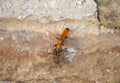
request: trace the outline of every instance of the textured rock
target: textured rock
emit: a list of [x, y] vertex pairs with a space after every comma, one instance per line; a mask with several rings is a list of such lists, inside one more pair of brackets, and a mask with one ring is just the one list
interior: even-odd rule
[[[97, 36], [89, 35], [91, 34], [82, 36], [80, 32], [78, 31], [83, 30], [80, 28], [72, 34], [71, 35], [66, 41], [65, 46], [70, 49], [71, 48], [76, 51], [75, 55], [73, 56], [68, 56], [71, 58], [69, 59], [65, 56], [61, 56], [65, 58], [61, 60], [60, 65], [56, 65], [53, 60], [53, 56], [50, 52], [51, 49], [55, 42], [55, 34], [62, 29], [59, 27], [65, 24], [66, 20], [55, 22], [54, 23], [42, 24], [36, 22], [23, 20], [22, 21], [14, 18], [10, 19], [0, 19], [0, 72], [0, 82], [4, 83], [5, 82], [18, 83], [22, 82], [23, 83], [54, 83], [52, 82], [61, 83], [67, 82], [72, 83], [96, 83], [94, 82], [104, 83], [108, 82], [111, 83], [119, 83], [120, 81], [119, 77], [120, 77], [120, 42], [119, 44], [120, 38], [120, 33], [116, 34], [109, 34]], [[74, 24], [78, 24], [83, 23], [84, 26], [84, 21], [81, 21], [67, 20], [67, 24], [64, 26], [68, 26], [71, 22]], [[87, 26], [93, 25], [93, 24], [86, 22], [90, 25]], [[77, 27], [69, 27], [73, 29]]]
[[97, 11], [96, 6], [96, 5], [94, 1], [95, 0], [66, 0], [68, 1], [64, 0], [33, 0], [35, 1], [31, 0], [20, 0], [22, 1], [14, 0], [0, 0], [0, 17], [16, 17], [20, 19], [24, 19], [39, 20], [39, 21], [44, 23], [54, 21], [56, 21], [68, 18], [73, 19], [91, 19], [96, 20], [96, 14], [97, 16], [96, 9]]
[[120, 0], [94, 0], [96, 1], [98, 5], [98, 9], [100, 21], [102, 24], [103, 25], [106, 27], [111, 28], [120, 28]]
[[15, 31], [13, 30], [18, 31], [24, 30], [28, 31], [29, 34], [29, 31], [34, 31], [38, 32], [43, 31], [41, 29], [41, 28], [45, 28], [46, 31], [44, 31], [42, 32], [46, 32], [46, 35], [47, 33], [46, 30], [51, 31], [53, 34], [53, 32], [57, 33], [62, 29], [66, 27], [69, 28], [74, 31], [76, 28], [80, 28], [76, 30], [77, 34], [73, 33], [73, 34], [77, 36], [78, 35], [84, 36], [88, 34], [92, 34], [97, 35], [99, 34], [99, 30], [98, 26], [99, 28], [99, 24], [100, 23], [89, 20], [75, 20], [67, 19], [59, 21], [48, 23], [42, 24], [36, 21], [32, 22], [34, 21], [25, 20], [21, 20], [14, 18], [1, 18], [0, 20], [1, 20], [0, 22], [1, 26], [0, 28], [3, 29], [9, 30], [11, 31]]
[[41, 61], [42, 59], [41, 59], [41, 55], [37, 54], [38, 55], [28, 55], [29, 51], [28, 53], [20, 52], [15, 51], [14, 48], [12, 48], [10, 44], [5, 43], [1, 43], [3, 47], [0, 47], [0, 61], [1, 59], [0, 66], [0, 80], [4, 80], [2, 82], [8, 81], [12, 81], [16, 83], [19, 82], [39, 83], [50, 82], [48, 83], [58, 82], [62, 83], [65, 82], [74, 83], [72, 82], [81, 83], [93, 83], [95, 82], [104, 83], [108, 82], [113, 83], [119, 83], [120, 81], [119, 79], [120, 75], [120, 63], [119, 65], [120, 59], [120, 48], [119, 46], [115, 46], [111, 47], [111, 46], [108, 47], [104, 50], [100, 49], [95, 51], [91, 53], [83, 54], [79, 54], [79, 51], [78, 53], [74, 58], [72, 62], [67, 63], [63, 63], [60, 65], [55, 65], [52, 60], [54, 59], [47, 57], [51, 55], [47, 55], [46, 59], [43, 55], [44, 60], [45, 58], [45, 62]]

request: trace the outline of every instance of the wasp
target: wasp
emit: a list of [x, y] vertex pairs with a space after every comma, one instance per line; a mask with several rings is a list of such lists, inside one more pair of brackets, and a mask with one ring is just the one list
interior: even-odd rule
[[62, 55], [63, 51], [64, 51], [62, 47], [64, 44], [63, 44], [65, 39], [69, 36], [70, 32], [70, 29], [68, 28], [66, 28], [60, 33], [59, 38], [57, 36], [58, 41], [57, 42], [54, 46], [53, 51], [54, 56], [55, 54], [54, 61], [54, 62], [58, 64], [60, 61], [60, 56]]
[[75, 31], [76, 29], [77, 31], [77, 28], [72, 32], [73, 31], [68, 28], [64, 28], [66, 29], [63, 29], [59, 36], [60, 37], [56, 37], [58, 40], [56, 44], [54, 45], [53, 52], [54, 56], [55, 54], [54, 61], [54, 62], [58, 64], [60, 61], [60, 57], [63, 53], [65, 50], [66, 49], [68, 48], [63, 49], [63, 47], [65, 39], [67, 39], [69, 35]]

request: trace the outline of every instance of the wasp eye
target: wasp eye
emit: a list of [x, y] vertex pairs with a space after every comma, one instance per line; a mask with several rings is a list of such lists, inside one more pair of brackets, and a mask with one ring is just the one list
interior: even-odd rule
[[66, 28], [66, 30], [71, 30], [68, 28]]

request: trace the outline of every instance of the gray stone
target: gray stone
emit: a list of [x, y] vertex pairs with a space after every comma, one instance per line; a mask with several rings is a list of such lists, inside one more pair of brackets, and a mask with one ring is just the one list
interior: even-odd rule
[[106, 27], [111, 28], [120, 28], [120, 0], [94, 0], [97, 2], [98, 6], [99, 17], [100, 21], [102, 24], [103, 25]]
[[67, 18], [79, 20], [80, 19], [89, 19], [91, 18], [95, 20], [97, 19], [96, 16], [97, 15], [96, 12], [97, 8], [96, 7], [96, 2], [95, 4], [94, 0], [66, 0], [68, 1], [64, 0], [33, 0], [35, 1], [31, 0], [20, 0], [22, 1], [14, 0], [0, 0], [0, 17], [17, 17], [18, 19], [22, 19], [39, 20], [40, 22], [47, 23], [45, 22], [57, 21], [62, 20]]

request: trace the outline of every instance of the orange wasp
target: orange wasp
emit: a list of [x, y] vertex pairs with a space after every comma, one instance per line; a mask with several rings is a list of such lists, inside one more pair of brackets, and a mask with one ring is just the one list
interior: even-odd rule
[[68, 37], [70, 33], [70, 29], [66, 28], [60, 33], [60, 37], [58, 38], [57, 36], [58, 41], [57, 44], [54, 45], [53, 54], [57, 56], [54, 57], [54, 62], [58, 64], [60, 60], [60, 55], [62, 55], [63, 48], [62, 50], [63, 41]]
[[[58, 64], [60, 61], [60, 55], [62, 55], [64, 50], [62, 47], [65, 39], [69, 36], [72, 31], [68, 28], [66, 28], [60, 33], [60, 37], [58, 38], [57, 36], [58, 41], [56, 45], [55, 43], [53, 50], [53, 54], [55, 55], [54, 60], [54, 62]], [[76, 29], [77, 29], [77, 28], [76, 27]], [[74, 29], [74, 31], [75, 31], [75, 30]]]

